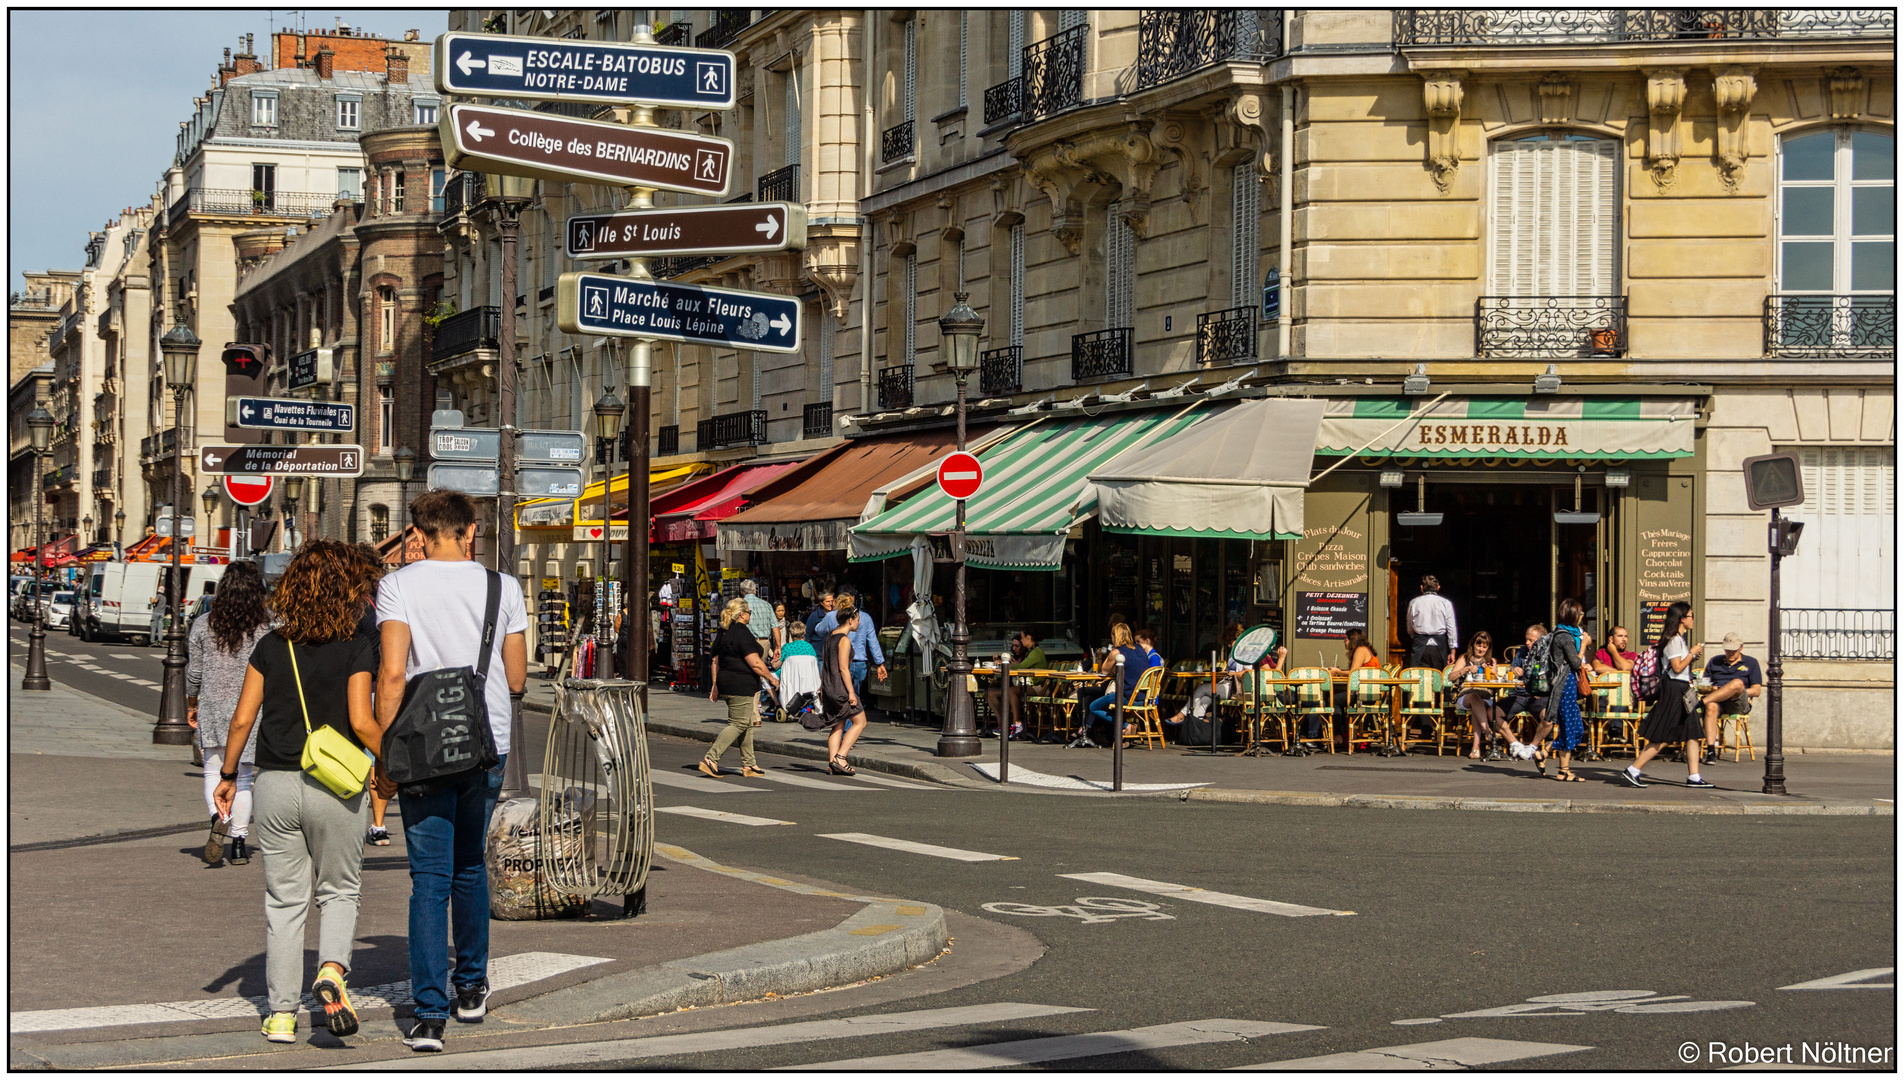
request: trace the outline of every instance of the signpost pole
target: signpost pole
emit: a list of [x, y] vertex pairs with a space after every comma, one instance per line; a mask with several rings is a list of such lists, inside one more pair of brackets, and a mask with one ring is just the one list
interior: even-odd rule
[[[497, 200], [497, 215], [502, 247], [502, 298], [499, 329], [498, 424], [501, 433], [498, 460], [500, 487], [496, 504], [497, 515], [495, 567], [501, 574], [515, 573], [515, 509], [516, 362], [515, 299], [518, 283], [518, 242], [519, 205], [506, 189]], [[528, 792], [520, 696], [512, 695], [510, 743], [502, 792], [504, 798]]]
[[[647, 584], [650, 578], [650, 522], [649, 445], [651, 401], [651, 357], [653, 338], [637, 337], [630, 342], [627, 384], [629, 389], [628, 510], [628, 535], [623, 547], [624, 677], [641, 684], [637, 692], [643, 713], [647, 714], [651, 620]], [[656, 127], [652, 105], [636, 104], [630, 108], [629, 126], [639, 128]], [[652, 209], [655, 188], [637, 186], [629, 188], [631, 209]], [[631, 258], [629, 276], [641, 280], [654, 280], [646, 257]], [[645, 19], [636, 21], [631, 39], [634, 44], [652, 44], [651, 30]]]
[[[969, 634], [966, 618], [967, 586], [965, 540], [966, 499], [956, 499], [955, 523], [953, 535], [955, 568], [954, 619], [951, 635], [952, 657], [948, 666], [948, 693], [946, 726], [936, 748], [936, 755], [942, 757], [971, 757], [980, 754], [980, 748], [969, 681], [972, 665], [967, 653]], [[962, 454], [966, 445], [966, 388], [963, 374], [957, 377], [957, 448]]]
[[1768, 665], [1766, 671], [1767, 720], [1766, 725], [1766, 758], [1762, 792], [1771, 795], [1785, 795], [1784, 757], [1782, 747], [1782, 698], [1783, 676], [1780, 605], [1780, 577], [1782, 542], [1779, 508], [1775, 507], [1771, 510], [1770, 539], [1770, 570], [1768, 626]]

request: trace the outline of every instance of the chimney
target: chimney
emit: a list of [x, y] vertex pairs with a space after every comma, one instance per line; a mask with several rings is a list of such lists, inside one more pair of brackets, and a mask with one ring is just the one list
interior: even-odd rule
[[407, 29], [403, 40], [407, 42], [418, 42], [420, 39], [420, 31], [417, 29]]
[[218, 69], [216, 85], [223, 88], [237, 73], [233, 61], [231, 49], [227, 46], [224, 50], [224, 59]]
[[316, 58], [316, 68], [319, 79], [330, 80], [334, 73], [334, 53], [327, 43], [320, 46]]
[[407, 84], [409, 80], [408, 65], [408, 55], [399, 47], [392, 45], [387, 47], [385, 56], [388, 85], [398, 85]]

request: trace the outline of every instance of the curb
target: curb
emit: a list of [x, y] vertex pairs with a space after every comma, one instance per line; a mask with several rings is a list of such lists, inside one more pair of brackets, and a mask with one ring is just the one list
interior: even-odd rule
[[868, 906], [831, 929], [664, 963], [656, 966], [608, 976], [513, 1003], [494, 1011], [500, 1019], [543, 1025], [572, 1025], [624, 1020], [693, 1008], [816, 991], [902, 972], [938, 957], [949, 941], [943, 910], [937, 905], [833, 892], [719, 864], [674, 845], [657, 844], [655, 851], [670, 860], [792, 892], [862, 901]]
[[1616, 813], [1722, 815], [1874, 816], [1895, 816], [1895, 805], [1850, 803], [1700, 804], [1681, 802], [1652, 803], [1427, 796], [1341, 795], [1319, 792], [1287, 792], [1213, 788], [1202, 788], [1189, 790], [1186, 799], [1226, 803], [1308, 806], [1345, 806], [1382, 809], [1441, 810], [1553, 813]]

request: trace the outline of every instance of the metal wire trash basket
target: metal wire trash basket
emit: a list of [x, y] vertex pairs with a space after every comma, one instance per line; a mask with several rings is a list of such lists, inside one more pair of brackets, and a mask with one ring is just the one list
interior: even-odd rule
[[539, 828], [545, 842], [543, 868], [550, 886], [561, 892], [583, 896], [624, 897], [624, 915], [637, 915], [653, 855], [654, 833], [652, 790], [639, 683], [619, 680], [562, 678], [556, 685], [556, 700], [546, 745], [539, 805]]

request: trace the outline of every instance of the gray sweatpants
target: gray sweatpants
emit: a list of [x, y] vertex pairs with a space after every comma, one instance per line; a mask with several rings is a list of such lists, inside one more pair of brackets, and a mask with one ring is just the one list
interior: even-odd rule
[[369, 806], [363, 792], [345, 801], [301, 771], [260, 770], [253, 782], [253, 837], [263, 859], [266, 894], [266, 986], [271, 1012], [296, 1011], [302, 994], [306, 912], [314, 893], [320, 919], [318, 963], [337, 962], [348, 972], [360, 900], [361, 872]]

